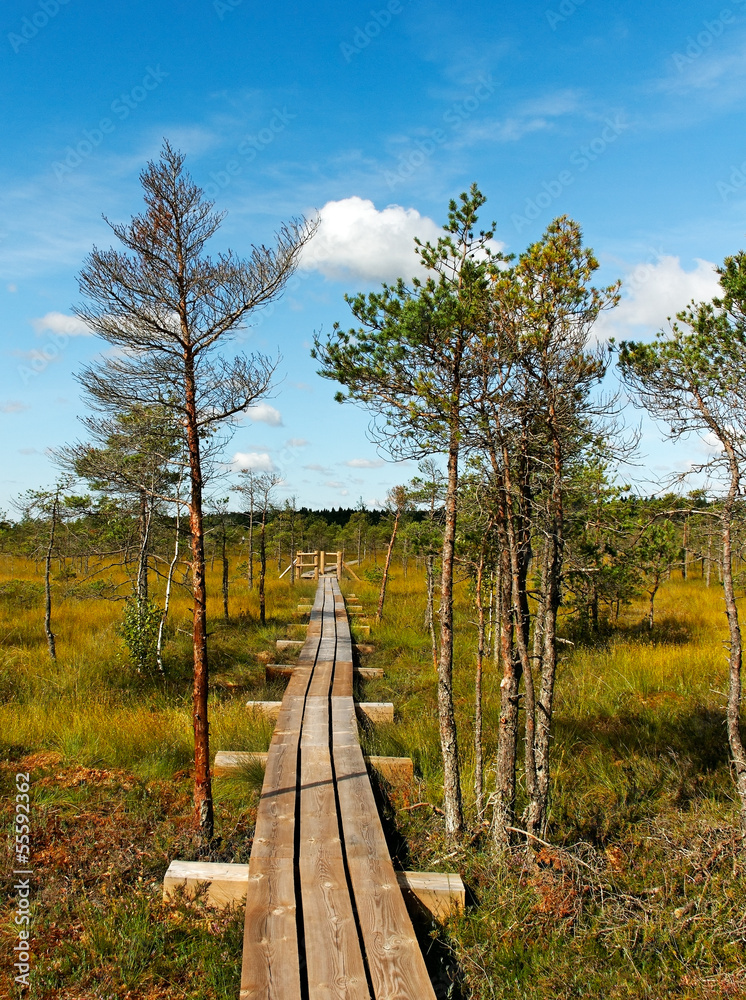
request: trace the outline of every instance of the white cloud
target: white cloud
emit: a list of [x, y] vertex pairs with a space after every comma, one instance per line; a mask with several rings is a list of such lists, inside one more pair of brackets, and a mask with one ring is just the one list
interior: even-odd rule
[[29, 406], [19, 401], [13, 400], [9, 400], [7, 401], [0, 401], [0, 412], [8, 414], [17, 413], [27, 410]]
[[271, 472], [276, 470], [269, 454], [265, 452], [249, 452], [245, 453], [237, 452], [233, 457], [230, 464], [235, 469], [247, 468], [256, 471], [260, 471]]
[[283, 426], [282, 416], [279, 410], [272, 406], [266, 403], [260, 403], [250, 407], [245, 411], [247, 416], [254, 422], [262, 422], [274, 427], [279, 427]]
[[400, 276], [408, 279], [422, 270], [414, 250], [414, 237], [435, 242], [441, 234], [441, 228], [431, 219], [414, 210], [393, 204], [379, 211], [371, 201], [355, 196], [338, 201], [330, 201], [321, 209], [319, 230], [305, 252], [301, 264], [304, 269], [320, 271], [326, 277], [337, 280], [355, 277], [362, 280], [377, 281], [393, 280]]
[[366, 469], [370, 469], [379, 468], [385, 464], [382, 459], [373, 460], [369, 459], [354, 458], [343, 463], [346, 466], [351, 468]]
[[343, 482], [333, 481], [326, 481], [324, 484], [326, 487], [336, 489], [342, 489], [346, 486]]
[[696, 267], [690, 271], [684, 270], [677, 256], [659, 256], [655, 263], [638, 264], [626, 276], [623, 283], [622, 300], [617, 308], [601, 314], [594, 328], [594, 335], [599, 341], [612, 337], [619, 339], [643, 337], [650, 339], [658, 330], [666, 327], [668, 317], [673, 317], [692, 301], [708, 301], [721, 290], [714, 263], [696, 258]]
[[32, 323], [38, 334], [49, 332], [61, 335], [73, 336], [92, 336], [93, 332], [83, 321], [76, 317], [66, 315], [59, 312], [54, 311], [46, 314], [42, 318], [33, 319]]
[[309, 445], [309, 441], [303, 438], [291, 438], [286, 442], [286, 446], [292, 448], [300, 448], [305, 447]]

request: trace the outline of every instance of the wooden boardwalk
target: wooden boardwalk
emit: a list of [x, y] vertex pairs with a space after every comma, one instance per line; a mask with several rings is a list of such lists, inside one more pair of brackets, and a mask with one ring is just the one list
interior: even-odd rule
[[353, 671], [351, 637], [344, 603], [336, 578], [320, 578], [307, 636], [281, 706], [268, 757], [249, 868], [241, 989], [241, 1000], [432, 1000], [434, 993], [390, 859], [359, 742], [353, 696]]

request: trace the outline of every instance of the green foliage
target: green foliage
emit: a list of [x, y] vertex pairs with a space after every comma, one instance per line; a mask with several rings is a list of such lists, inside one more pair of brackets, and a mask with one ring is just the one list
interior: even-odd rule
[[139, 673], [147, 673], [156, 667], [156, 652], [158, 633], [163, 611], [153, 600], [138, 600], [131, 596], [125, 602], [123, 617], [117, 631], [126, 646], [131, 661]]
[[35, 581], [16, 579], [0, 583], [0, 601], [11, 607], [21, 609], [29, 609], [41, 606], [44, 595], [44, 588], [43, 584]]

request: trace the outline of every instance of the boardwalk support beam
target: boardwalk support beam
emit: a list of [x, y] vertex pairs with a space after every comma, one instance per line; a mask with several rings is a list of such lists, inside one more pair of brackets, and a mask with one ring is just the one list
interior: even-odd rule
[[[203, 890], [206, 905], [219, 907], [232, 906], [245, 906], [250, 867], [245, 864], [220, 864], [201, 862], [172, 861], [163, 881], [163, 898], [167, 901], [175, 897], [180, 888], [187, 897], [193, 897]], [[395, 876], [410, 910], [415, 913], [424, 909], [434, 920], [443, 921], [453, 914], [463, 911], [465, 904], [465, 888], [461, 878], [458, 874], [433, 872], [410, 872], [398, 871]]]

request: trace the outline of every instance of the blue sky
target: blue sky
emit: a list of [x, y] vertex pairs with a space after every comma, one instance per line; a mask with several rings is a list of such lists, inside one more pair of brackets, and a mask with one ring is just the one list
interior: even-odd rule
[[[314, 334], [350, 318], [343, 296], [416, 271], [412, 237], [435, 238], [451, 199], [475, 180], [489, 199], [483, 217], [509, 251], [521, 251], [556, 215], [567, 213], [578, 220], [602, 264], [599, 281], [625, 280], [623, 303], [599, 325], [598, 336], [649, 336], [690, 299], [709, 298], [717, 288], [712, 266], [746, 243], [746, 0], [719, 3], [570, 0], [503, 5], [409, 1], [258, 5], [247, 0], [133, 1], [121, 5], [81, 0], [6, 0], [0, 16], [0, 74], [5, 122], [0, 191], [0, 290], [3, 364], [0, 376], [0, 508], [25, 488], [47, 485], [56, 475], [47, 450], [79, 437], [81, 405], [74, 373], [104, 347], [71, 317], [80, 265], [92, 246], [112, 243], [102, 214], [117, 223], [141, 210], [140, 169], [158, 154], [164, 135], [187, 155], [187, 168], [227, 214], [218, 241], [245, 255], [253, 243], [269, 242], [283, 219], [321, 212], [320, 233], [282, 301], [240, 336], [240, 347], [283, 355], [277, 392], [236, 429], [225, 459], [280, 471], [284, 490], [309, 506], [345, 506], [382, 501], [389, 486], [415, 475], [416, 466], [386, 463], [366, 437], [367, 414], [333, 402], [335, 386], [317, 376], [308, 350]], [[642, 449], [655, 473], [685, 466], [700, 445], [675, 452], [660, 447], [655, 429], [645, 426]]]

